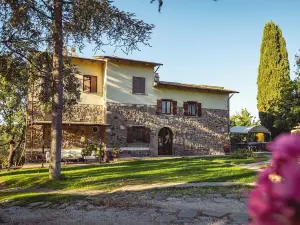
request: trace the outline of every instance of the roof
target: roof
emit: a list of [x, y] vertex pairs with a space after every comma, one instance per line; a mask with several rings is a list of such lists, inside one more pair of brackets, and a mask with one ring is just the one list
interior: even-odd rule
[[271, 133], [268, 129], [263, 126], [259, 125], [260, 126], [235, 126], [230, 129], [230, 133], [249, 134], [247, 133], [269, 133], [269, 134]]
[[125, 61], [135, 63], [141, 63], [147, 65], [160, 66], [164, 64], [153, 62], [147, 61], [137, 60], [125, 58], [116, 57], [112, 56], [96, 56], [92, 58], [97, 59], [107, 59], [121, 61]]
[[225, 93], [239, 93], [239, 92], [232, 90], [226, 89], [223, 87], [215, 86], [203, 85], [193, 84], [189, 84], [173, 82], [159, 81], [156, 85], [156, 87], [174, 87], [179, 88], [199, 90], [212, 92]]
[[[110, 126], [109, 124], [101, 123], [85, 122], [74, 122], [62, 121], [62, 124], [65, 125], [75, 125], [92, 126]], [[33, 125], [49, 125], [53, 122], [49, 121], [33, 121]]]
[[75, 59], [86, 60], [95, 61], [104, 62], [104, 60], [99, 58], [100, 59], [96, 58], [89, 58], [77, 56], [76, 55], [74, 56], [68, 56]]

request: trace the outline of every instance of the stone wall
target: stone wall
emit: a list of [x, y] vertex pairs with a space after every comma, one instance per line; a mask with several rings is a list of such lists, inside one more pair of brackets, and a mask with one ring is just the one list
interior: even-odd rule
[[[105, 121], [105, 107], [102, 105], [80, 104], [76, 104], [76, 105], [66, 108], [63, 112], [63, 121], [70, 122], [85, 122], [104, 123]], [[48, 112], [42, 109], [42, 107], [38, 102], [34, 102], [33, 107], [33, 120], [36, 121], [51, 121], [51, 112]], [[31, 106], [31, 102], [29, 102], [28, 105], [28, 121], [30, 124], [31, 120], [32, 114]]]
[[[85, 147], [87, 143], [94, 143], [99, 144], [100, 136], [100, 132], [96, 133], [92, 131], [93, 126], [70, 125], [62, 125], [62, 151], [77, 150], [80, 152]], [[37, 155], [41, 155], [43, 138], [42, 137], [42, 125], [34, 125], [32, 128], [32, 140], [31, 137], [31, 126], [28, 127], [26, 137], [26, 151], [25, 158], [28, 163], [31, 159], [36, 157]], [[51, 131], [50, 125], [45, 125], [45, 151], [50, 151]], [[103, 141], [105, 144], [105, 128], [101, 128]], [[81, 138], [84, 137], [84, 139]]]
[[157, 155], [157, 136], [160, 129], [164, 127], [169, 127], [173, 132], [173, 155], [193, 155], [216, 154], [223, 154], [223, 146], [226, 141], [228, 141], [228, 131], [229, 113], [227, 110], [209, 109], [202, 109], [202, 117], [188, 117], [183, 115], [183, 108], [178, 108], [178, 115], [156, 115], [156, 105], [139, 105], [129, 104], [107, 103], [107, 123], [112, 125], [111, 126], [107, 133], [107, 147], [112, 147], [116, 146], [121, 147], [127, 147], [133, 145], [126, 142], [127, 135], [127, 131], [126, 127], [132, 125], [144, 125], [151, 129], [151, 137], [150, 144], [138, 144], [139, 147], [149, 147], [153, 155]]
[[[64, 124], [62, 127], [62, 150], [75, 149], [82, 149], [87, 142], [99, 142], [100, 132], [96, 133], [92, 131], [93, 126], [72, 125], [68, 125]], [[101, 105], [94, 105], [78, 104], [68, 108], [68, 109], [63, 112], [63, 122], [84, 122], [101, 123], [105, 123], [105, 107]], [[28, 114], [28, 126], [26, 132], [26, 161], [31, 158], [38, 154], [41, 154], [42, 144], [42, 125], [37, 125], [31, 126], [32, 114], [31, 107], [31, 103], [29, 103]], [[45, 112], [36, 102], [33, 108], [33, 121], [51, 121], [51, 116], [49, 112]], [[51, 133], [50, 128], [50, 124], [45, 125], [45, 148], [47, 151], [50, 147], [50, 139]], [[103, 141], [105, 141], [105, 129], [106, 128], [102, 127], [103, 135], [102, 133]], [[80, 138], [84, 135], [85, 139], [83, 142]]]

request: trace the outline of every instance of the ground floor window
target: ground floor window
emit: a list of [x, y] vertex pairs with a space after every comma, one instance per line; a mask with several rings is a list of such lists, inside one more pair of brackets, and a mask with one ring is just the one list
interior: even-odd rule
[[146, 127], [142, 126], [132, 126], [127, 128], [127, 143], [150, 143], [150, 129]]

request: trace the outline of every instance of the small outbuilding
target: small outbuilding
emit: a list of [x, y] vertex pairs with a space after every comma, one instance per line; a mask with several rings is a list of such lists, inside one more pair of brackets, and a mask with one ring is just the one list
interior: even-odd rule
[[246, 148], [250, 149], [254, 151], [264, 151], [265, 149], [266, 144], [271, 141], [271, 133], [266, 127], [259, 125], [257, 126], [235, 126], [230, 129], [231, 145], [231, 149], [233, 150], [241, 148]]

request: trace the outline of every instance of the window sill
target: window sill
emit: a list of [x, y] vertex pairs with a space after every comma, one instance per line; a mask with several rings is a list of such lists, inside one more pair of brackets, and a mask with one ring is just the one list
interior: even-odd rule
[[88, 94], [95, 94], [100, 95], [102, 93], [96, 92], [83, 92], [81, 93]]
[[149, 95], [146, 93], [135, 93], [131, 92], [131, 94], [136, 95]]

